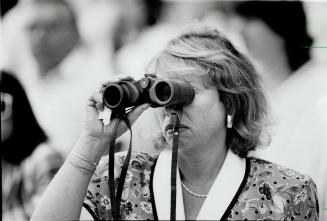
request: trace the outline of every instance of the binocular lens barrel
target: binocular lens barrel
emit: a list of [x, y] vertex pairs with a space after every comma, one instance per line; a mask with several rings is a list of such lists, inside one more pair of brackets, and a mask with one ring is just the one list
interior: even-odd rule
[[153, 89], [153, 93], [150, 92], [150, 97], [152, 94], [152, 97], [151, 98], [158, 103], [160, 103], [164, 104], [169, 102], [170, 99], [171, 101], [172, 95], [172, 86], [167, 83], [163, 81], [159, 82], [158, 82]]
[[193, 101], [194, 97], [194, 90], [192, 86], [185, 82], [174, 80], [167, 80], [163, 79], [165, 80], [158, 80], [153, 86], [150, 91], [150, 97], [152, 101], [160, 106], [177, 105], [175, 104], [187, 105], [191, 103]]
[[118, 84], [110, 84], [112, 85], [108, 85], [103, 94], [104, 99], [103, 100], [105, 105], [108, 107], [113, 109], [119, 107], [123, 100], [124, 94], [122, 87]]
[[123, 109], [128, 107], [133, 106], [137, 103], [140, 97], [140, 93], [138, 89], [133, 82], [125, 81], [120, 82], [122, 83], [117, 83], [109, 84], [105, 90], [104, 89], [103, 100], [104, 104], [108, 107], [112, 109]]

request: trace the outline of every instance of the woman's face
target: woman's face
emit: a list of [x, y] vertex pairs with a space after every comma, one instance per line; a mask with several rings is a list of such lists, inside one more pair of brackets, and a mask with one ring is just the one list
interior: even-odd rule
[[[187, 75], [171, 77], [167, 76], [162, 77], [183, 79], [192, 85], [195, 91], [195, 96], [193, 101], [190, 105], [184, 106], [181, 121], [180, 129], [179, 146], [182, 148], [201, 147], [205, 145], [213, 144], [216, 142], [221, 142], [221, 138], [225, 140], [226, 134], [225, 121], [226, 117], [225, 108], [222, 102], [220, 101], [218, 92], [215, 86], [206, 82], [204, 75], [187, 74]], [[173, 110], [168, 107], [163, 107], [161, 108], [157, 108], [161, 129], [166, 140], [171, 146], [173, 135], [170, 123], [170, 114]]]

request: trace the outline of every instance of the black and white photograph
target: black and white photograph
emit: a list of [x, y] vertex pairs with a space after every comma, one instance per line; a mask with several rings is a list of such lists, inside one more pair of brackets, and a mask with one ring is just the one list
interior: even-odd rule
[[326, 221], [327, 215], [327, 0], [98, 0], [1, 0], [0, 40], [1, 128], [1, 157], [2, 221], [119, 220], [299, 220]]

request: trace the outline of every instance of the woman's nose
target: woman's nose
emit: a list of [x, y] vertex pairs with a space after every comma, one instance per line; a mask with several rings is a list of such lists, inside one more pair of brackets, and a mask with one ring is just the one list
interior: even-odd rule
[[173, 113], [178, 113], [181, 109], [182, 107], [179, 105], [168, 105], [170, 106], [165, 106], [164, 111], [165, 111], [165, 115], [168, 116], [172, 114]]

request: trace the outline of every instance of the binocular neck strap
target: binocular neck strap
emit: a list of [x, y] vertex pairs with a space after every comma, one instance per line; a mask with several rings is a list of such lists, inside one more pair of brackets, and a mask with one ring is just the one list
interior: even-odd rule
[[177, 174], [178, 154], [178, 150], [179, 134], [180, 120], [177, 112], [173, 112], [171, 115], [171, 121], [174, 125], [173, 130], [173, 140], [172, 153], [171, 172], [171, 197], [170, 216], [170, 220], [176, 220], [176, 178]]
[[[110, 199], [111, 207], [112, 219], [115, 220], [121, 220], [120, 208], [121, 202], [121, 198], [124, 184], [129, 164], [131, 156], [132, 144], [132, 132], [131, 125], [127, 117], [122, 117], [124, 118], [118, 118], [114, 128], [114, 136], [110, 138], [109, 157], [108, 172], [109, 170], [109, 181]], [[130, 139], [129, 148], [126, 156], [124, 162], [119, 179], [117, 189], [117, 191], [115, 191], [115, 186], [114, 171], [115, 169], [114, 165], [115, 159], [116, 145], [117, 130], [118, 132], [118, 126], [121, 121], [122, 119], [130, 131]]]
[[[121, 202], [121, 198], [124, 184], [127, 172], [131, 157], [132, 145], [132, 132], [131, 125], [127, 117], [118, 118], [114, 128], [114, 136], [110, 138], [109, 157], [108, 169], [109, 173], [109, 183], [110, 197], [112, 220], [121, 220], [120, 208]], [[178, 153], [179, 131], [180, 124], [180, 120], [177, 112], [171, 113], [171, 120], [174, 124], [173, 131], [173, 143], [172, 152], [171, 175], [171, 193], [170, 220], [176, 220], [176, 179], [177, 173]], [[130, 139], [129, 148], [127, 154], [125, 158], [120, 177], [118, 182], [117, 191], [115, 191], [115, 184], [114, 173], [115, 167], [114, 167], [116, 147], [116, 140], [119, 123], [123, 120], [130, 132]]]

